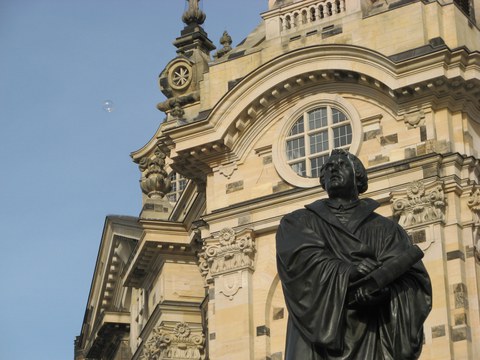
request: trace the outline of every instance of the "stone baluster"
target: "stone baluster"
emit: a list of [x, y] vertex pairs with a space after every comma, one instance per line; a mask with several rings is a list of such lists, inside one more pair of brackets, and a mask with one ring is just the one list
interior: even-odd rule
[[322, 5], [319, 5], [318, 10], [318, 18], [319, 20], [324, 18], [325, 16], [325, 9], [324, 5], [320, 4]]
[[331, 16], [345, 12], [346, 2], [345, 0], [322, 0], [312, 5], [291, 11], [280, 16], [280, 22], [281, 32], [297, 29], [303, 25], [314, 23]]
[[333, 14], [333, 5], [331, 1], [327, 1], [326, 4], [326, 16], [332, 16]]
[[309, 18], [308, 16], [309, 22], [315, 22], [317, 19], [317, 11], [315, 7], [310, 7], [309, 10]]

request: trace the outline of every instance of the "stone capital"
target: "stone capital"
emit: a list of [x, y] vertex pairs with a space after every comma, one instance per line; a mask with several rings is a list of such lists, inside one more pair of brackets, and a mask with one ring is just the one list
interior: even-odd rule
[[200, 264], [199, 264], [202, 275], [206, 278], [207, 282], [212, 282], [213, 278], [217, 278], [223, 275], [234, 273], [243, 270], [248, 269], [254, 271], [256, 248], [253, 229], [245, 229], [237, 233], [232, 228], [224, 228], [211, 240], [205, 243], [199, 256]]
[[181, 322], [174, 325], [162, 324], [153, 329], [151, 336], [145, 345], [140, 360], [201, 360], [205, 359], [205, 338], [202, 332], [198, 330], [194, 331], [187, 323]]
[[422, 181], [413, 181], [403, 190], [392, 192], [392, 205], [394, 215], [399, 217], [399, 224], [408, 227], [434, 221], [443, 221], [445, 217], [446, 198], [445, 197], [442, 182], [434, 182], [427, 184]]

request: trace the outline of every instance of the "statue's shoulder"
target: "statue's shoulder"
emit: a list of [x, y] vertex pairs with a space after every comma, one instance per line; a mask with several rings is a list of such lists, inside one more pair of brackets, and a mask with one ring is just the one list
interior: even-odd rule
[[283, 216], [282, 220], [300, 221], [303, 220], [308, 219], [314, 216], [314, 215], [310, 209], [306, 208], [301, 208], [296, 210], [295, 210]]
[[292, 212], [287, 214], [282, 218], [282, 222], [293, 222], [298, 224], [303, 223], [303, 224], [308, 223], [314, 221], [319, 217], [314, 213], [322, 210], [323, 205], [325, 200], [319, 200], [307, 205], [303, 208], [297, 209]]
[[303, 217], [308, 216], [309, 211], [308, 210], [304, 208], [301, 208], [284, 215], [283, 218], [286, 219], [299, 219]]
[[392, 229], [401, 228], [399, 224], [391, 218], [383, 216], [375, 211], [379, 206], [379, 203], [373, 199], [365, 198], [367, 199], [362, 199], [372, 211], [369, 217], [369, 221], [368, 222], [370, 226], [377, 226]]

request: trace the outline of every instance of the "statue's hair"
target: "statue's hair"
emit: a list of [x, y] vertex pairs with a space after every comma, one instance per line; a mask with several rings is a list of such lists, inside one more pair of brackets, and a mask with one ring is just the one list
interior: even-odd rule
[[329, 157], [320, 170], [320, 182], [323, 189], [325, 189], [325, 166], [333, 155], [342, 155], [348, 158], [352, 165], [354, 170], [356, 181], [357, 189], [359, 194], [365, 192], [368, 188], [368, 178], [366, 170], [364, 166], [360, 160], [354, 155], [344, 149], [333, 149], [331, 152]]

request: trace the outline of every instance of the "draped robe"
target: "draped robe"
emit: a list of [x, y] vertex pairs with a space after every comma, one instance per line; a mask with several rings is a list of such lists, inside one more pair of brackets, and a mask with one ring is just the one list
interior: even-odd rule
[[430, 280], [422, 262], [418, 262], [405, 273], [388, 285], [391, 297], [377, 306], [348, 306], [347, 299], [350, 272], [365, 256], [384, 262], [399, 255], [412, 245], [406, 232], [396, 223], [375, 213], [378, 203], [370, 199], [362, 199], [344, 226], [331, 211], [325, 200], [320, 200], [283, 217], [276, 235], [277, 265], [289, 315], [287, 329], [286, 360], [404, 360], [417, 359], [420, 354], [423, 342], [423, 323], [431, 309], [432, 296]]

